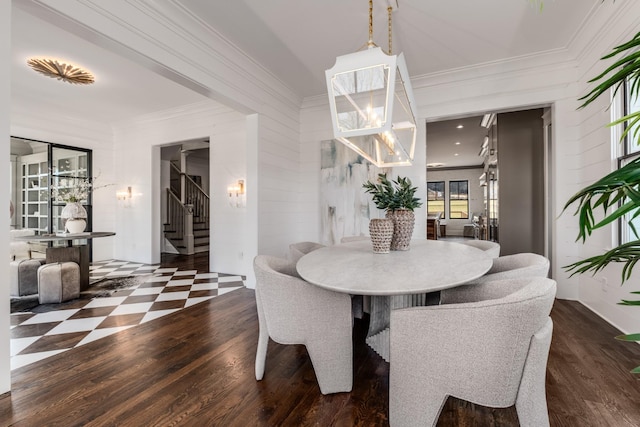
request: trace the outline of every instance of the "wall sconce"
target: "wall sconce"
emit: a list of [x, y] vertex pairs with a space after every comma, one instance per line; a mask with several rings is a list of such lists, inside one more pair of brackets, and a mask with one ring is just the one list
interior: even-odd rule
[[118, 200], [122, 200], [131, 199], [132, 197], [132, 188], [133, 187], [129, 186], [126, 191], [121, 191], [117, 192], [117, 198]]
[[116, 193], [117, 199], [118, 201], [123, 202], [123, 203], [125, 207], [129, 207], [130, 206], [133, 195], [131, 186], [128, 186], [126, 190], [124, 191], [119, 191]]
[[229, 202], [232, 207], [244, 207], [244, 197], [245, 191], [244, 180], [238, 180], [237, 182], [227, 187], [229, 198]]

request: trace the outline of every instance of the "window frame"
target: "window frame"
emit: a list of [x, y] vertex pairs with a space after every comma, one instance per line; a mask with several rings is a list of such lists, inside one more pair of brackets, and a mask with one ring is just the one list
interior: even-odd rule
[[[440, 219], [445, 219], [446, 217], [447, 200], [446, 191], [446, 180], [439, 180], [437, 181], [427, 181], [427, 215], [431, 215], [429, 208], [429, 202], [432, 200], [429, 200], [429, 184], [442, 184], [442, 201], [443, 205], [442, 212]], [[441, 201], [436, 199], [435, 201]]]
[[[614, 151], [617, 155], [615, 163], [618, 170], [628, 161], [640, 157], [640, 147], [635, 151], [631, 150], [631, 146], [634, 142], [631, 137], [632, 132], [627, 133], [621, 140], [622, 133], [626, 130], [628, 124], [625, 122], [620, 131], [620, 127], [612, 129], [613, 140], [617, 147]], [[618, 108], [612, 110], [613, 121], [632, 113], [629, 89], [629, 81], [627, 80], [620, 90], [620, 99], [614, 103]], [[617, 231], [618, 245], [620, 245], [637, 239], [628, 223], [630, 213], [617, 220], [618, 230]], [[640, 104], [636, 107], [640, 111]], [[622, 201], [618, 203], [621, 207]], [[636, 103], [640, 102], [637, 98]], [[640, 234], [640, 229], [637, 230]]]
[[[449, 180], [449, 219], [470, 219], [469, 204], [469, 180]], [[466, 183], [466, 198], [464, 199], [457, 198], [456, 201], [465, 200], [466, 202], [466, 217], [453, 217], [452, 213], [452, 203], [454, 199], [452, 195], [452, 185], [454, 184], [458, 185], [457, 191], [455, 193], [459, 198], [460, 192], [459, 183]]]

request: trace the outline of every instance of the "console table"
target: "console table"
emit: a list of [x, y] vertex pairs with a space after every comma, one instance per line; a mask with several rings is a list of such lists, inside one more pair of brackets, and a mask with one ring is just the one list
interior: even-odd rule
[[[15, 237], [16, 240], [23, 240], [33, 242], [47, 242], [50, 244], [45, 253], [46, 259], [46, 263], [62, 262], [69, 261], [76, 262], [80, 268], [80, 289], [85, 291], [89, 286], [89, 246], [85, 244], [74, 244], [74, 242], [81, 240], [87, 240], [104, 237], [114, 236], [115, 232], [86, 232], [73, 234], [68, 233], [60, 234], [48, 234], [24, 236]], [[63, 247], [53, 247], [51, 243], [64, 241], [68, 244]]]

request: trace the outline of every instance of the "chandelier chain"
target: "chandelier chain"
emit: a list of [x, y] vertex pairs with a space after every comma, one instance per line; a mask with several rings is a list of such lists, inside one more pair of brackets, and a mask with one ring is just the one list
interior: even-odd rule
[[394, 9], [390, 6], [387, 8], [388, 12], [388, 54], [392, 56], [392, 10]]
[[373, 41], [373, 0], [369, 0], [369, 39], [367, 44], [369, 48], [370, 47], [375, 46], [375, 43]]

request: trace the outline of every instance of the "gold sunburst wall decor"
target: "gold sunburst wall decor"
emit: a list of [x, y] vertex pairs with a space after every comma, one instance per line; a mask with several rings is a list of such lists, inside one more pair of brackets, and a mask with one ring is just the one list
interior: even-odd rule
[[94, 83], [95, 79], [91, 73], [83, 69], [70, 64], [63, 63], [53, 59], [41, 58], [31, 58], [27, 60], [27, 65], [37, 72], [49, 77], [58, 79], [72, 84], [87, 85]]

